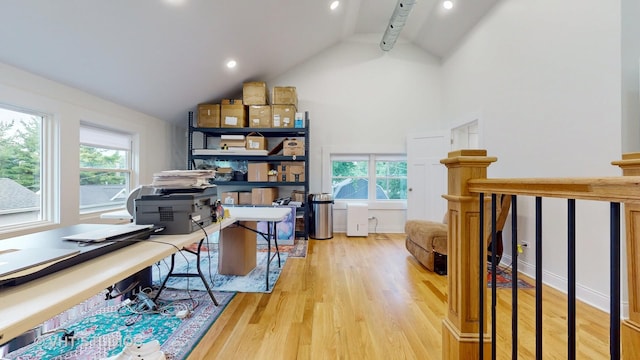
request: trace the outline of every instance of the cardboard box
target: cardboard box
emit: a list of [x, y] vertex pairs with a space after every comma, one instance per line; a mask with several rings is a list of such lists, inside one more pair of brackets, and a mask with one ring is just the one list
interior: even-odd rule
[[197, 119], [197, 127], [210, 128], [216, 128], [220, 127], [220, 117], [221, 115], [220, 104], [198, 104]]
[[278, 198], [278, 188], [272, 187], [267, 188], [252, 188], [252, 205], [272, 205], [273, 201]]
[[272, 104], [277, 105], [294, 105], [297, 109], [298, 99], [297, 92], [295, 87], [289, 86], [285, 87], [279, 86], [274, 86], [273, 89]]
[[266, 138], [261, 134], [252, 132], [246, 136], [246, 149], [249, 150], [267, 150], [268, 146], [268, 142]]
[[297, 190], [293, 190], [290, 197], [291, 197], [291, 200], [297, 202], [304, 203], [306, 202], [304, 194], [304, 191]]
[[283, 156], [304, 156], [305, 154], [304, 141], [301, 139], [297, 139], [285, 139], [283, 142]]
[[248, 165], [247, 181], [252, 182], [257, 182], [268, 181], [268, 173], [272, 166], [268, 163], [254, 163], [250, 162]]
[[278, 181], [283, 182], [305, 182], [305, 167], [304, 162], [282, 162], [278, 167]]
[[[219, 250], [218, 273], [228, 275], [239, 275], [243, 276], [247, 274], [256, 267], [257, 243], [256, 233], [243, 227], [237, 226], [231, 226], [223, 229], [220, 233], [219, 244], [218, 246]], [[253, 228], [255, 228], [255, 222], [248, 223], [244, 222], [243, 225]]]
[[239, 204], [238, 192], [222, 192], [221, 195], [220, 200], [223, 205], [235, 205]]
[[240, 191], [242, 192], [238, 192], [238, 205], [251, 205], [252, 199], [252, 193], [249, 191]]
[[268, 91], [267, 86], [265, 82], [244, 82], [243, 85], [243, 103], [246, 105], [268, 105]]
[[272, 109], [270, 105], [250, 105], [249, 108], [249, 127], [262, 128], [270, 128], [272, 120]]
[[220, 148], [245, 148], [246, 144], [245, 136], [243, 135], [228, 135], [224, 134], [220, 136]]
[[246, 107], [241, 103], [227, 104], [223, 103], [221, 106], [221, 128], [240, 128], [247, 127], [247, 122]]
[[271, 127], [276, 128], [293, 128], [294, 124], [296, 109], [295, 105], [272, 105], [272, 118]]
[[229, 181], [231, 180], [233, 176], [233, 172], [232, 168], [228, 167], [220, 167], [215, 170], [215, 175], [214, 180], [217, 181]]
[[222, 99], [221, 104], [224, 105], [236, 105], [243, 104], [243, 100], [241, 99]]

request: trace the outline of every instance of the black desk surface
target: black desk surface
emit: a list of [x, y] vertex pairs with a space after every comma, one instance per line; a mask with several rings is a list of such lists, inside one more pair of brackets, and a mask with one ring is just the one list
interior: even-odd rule
[[79, 224], [72, 226], [54, 229], [16, 237], [0, 240], [0, 250], [5, 249], [36, 248], [51, 248], [79, 250], [80, 252], [75, 255], [57, 262], [45, 268], [27, 275], [22, 276], [9, 279], [0, 280], [0, 288], [11, 286], [19, 285], [24, 283], [80, 263], [134, 243], [135, 242], [149, 237], [150, 232], [143, 232], [132, 237], [126, 237], [125, 240], [110, 241], [106, 241], [98, 243], [80, 243], [63, 239], [62, 237], [113, 226], [106, 224]]

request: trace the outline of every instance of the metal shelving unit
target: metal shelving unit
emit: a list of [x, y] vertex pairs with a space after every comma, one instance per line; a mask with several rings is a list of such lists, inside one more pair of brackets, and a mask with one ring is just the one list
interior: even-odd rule
[[[309, 163], [308, 159], [309, 149], [309, 113], [305, 112], [304, 128], [253, 128], [249, 127], [241, 128], [203, 128], [194, 126], [194, 112], [188, 112], [188, 158], [187, 168], [191, 170], [197, 167], [196, 160], [208, 161], [206, 160], [232, 161], [263, 162], [274, 164], [284, 162], [304, 162], [305, 182], [271, 182], [227, 181], [214, 181], [213, 183], [219, 186], [228, 186], [246, 189], [268, 186], [273, 187], [292, 187], [302, 189], [304, 193], [304, 206], [297, 208], [297, 212], [302, 214], [304, 221], [304, 230], [296, 233], [296, 237], [303, 237], [308, 240], [310, 223], [309, 216], [309, 206], [307, 202], [309, 191]], [[204, 155], [193, 155], [194, 143], [193, 133], [202, 133], [202, 148], [207, 150], [210, 138], [219, 137], [223, 135], [247, 135], [251, 133], [259, 133], [268, 138], [304, 138], [305, 156], [261, 155], [240, 155], [226, 154]]]

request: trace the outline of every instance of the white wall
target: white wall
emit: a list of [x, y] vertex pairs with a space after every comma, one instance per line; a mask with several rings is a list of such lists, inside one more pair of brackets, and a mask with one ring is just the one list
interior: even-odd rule
[[622, 116], [623, 120], [622, 127], [622, 134], [623, 152], [640, 152], [640, 107], [640, 21], [637, 20], [640, 16], [640, 3], [636, 0], [621, 0], [622, 28]]
[[[372, 152], [383, 151], [406, 153], [406, 135], [411, 131], [421, 131], [441, 129], [441, 92], [440, 65], [436, 59], [413, 45], [398, 42], [391, 52], [382, 52], [378, 46], [381, 34], [351, 38], [319, 54], [314, 58], [267, 82], [269, 86], [297, 86], [300, 111], [310, 111], [310, 143], [310, 193], [331, 192], [330, 180], [322, 179], [330, 170], [323, 167], [322, 154], [330, 149], [338, 151]], [[377, 232], [403, 232], [405, 217], [405, 210], [370, 209], [370, 215], [378, 218]], [[345, 213], [341, 204], [336, 204], [334, 215], [334, 231], [346, 232]], [[371, 222], [370, 230], [374, 231], [375, 222]]]
[[[59, 191], [60, 212], [59, 221], [48, 227], [66, 226], [82, 222], [93, 222], [100, 220], [95, 216], [79, 216], [79, 121], [86, 121], [106, 127], [123, 130], [136, 135], [140, 156], [137, 160], [139, 168], [138, 179], [134, 180], [144, 184], [152, 182], [152, 173], [178, 166], [183, 169], [185, 160], [172, 159], [173, 150], [170, 146], [183, 137], [184, 129], [178, 131], [170, 124], [66, 86], [20, 70], [16, 68], [0, 63], [0, 103], [37, 111], [52, 116], [59, 124], [59, 163], [53, 165], [60, 173], [61, 180], [58, 185]], [[19, 235], [25, 231], [0, 234], [2, 238]]]
[[[616, 1], [585, 0], [522, 0], [501, 2], [443, 65], [444, 113], [447, 120], [458, 121], [468, 113], [480, 114], [484, 146], [490, 155], [498, 157], [498, 162], [489, 167], [489, 177], [616, 176], [621, 171], [609, 163], [621, 157], [620, 5]], [[578, 202], [577, 237], [578, 296], [602, 308], [608, 308], [608, 217], [608, 204]], [[543, 242], [544, 280], [555, 287], [566, 289], [566, 201], [544, 200], [544, 238]], [[520, 197], [518, 206], [520, 241], [534, 242], [534, 220], [533, 199]], [[531, 247], [520, 258], [521, 266], [532, 275], [535, 250]], [[510, 227], [505, 230], [505, 253], [510, 252]]]

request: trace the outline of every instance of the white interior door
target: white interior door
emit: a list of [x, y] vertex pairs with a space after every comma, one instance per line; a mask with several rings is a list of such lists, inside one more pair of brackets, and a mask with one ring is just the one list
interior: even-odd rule
[[419, 219], [435, 221], [442, 221], [447, 207], [446, 201], [441, 196], [447, 192], [447, 174], [446, 167], [440, 163], [441, 159], [446, 158], [450, 145], [450, 131], [440, 131], [431, 133], [419, 134], [411, 134], [407, 136], [407, 174], [408, 180], [407, 219]]

